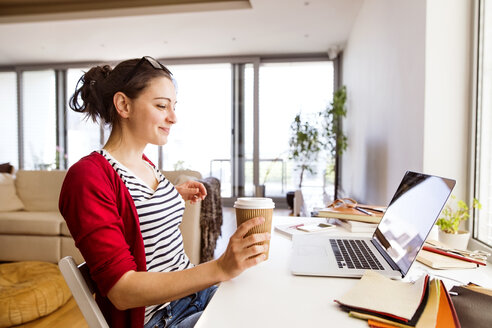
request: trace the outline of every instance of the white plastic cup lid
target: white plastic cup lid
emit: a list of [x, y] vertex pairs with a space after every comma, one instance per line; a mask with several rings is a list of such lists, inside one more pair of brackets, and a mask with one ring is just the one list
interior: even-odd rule
[[247, 209], [266, 209], [275, 208], [275, 204], [271, 198], [251, 197], [245, 197], [243, 198], [239, 198], [235, 201], [234, 206], [234, 208]]

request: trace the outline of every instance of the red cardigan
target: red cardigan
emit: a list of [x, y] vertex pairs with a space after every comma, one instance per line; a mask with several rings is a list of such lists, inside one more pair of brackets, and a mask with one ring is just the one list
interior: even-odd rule
[[67, 172], [61, 191], [59, 201], [59, 209], [65, 220], [76, 245], [86, 261], [92, 277], [97, 286], [96, 300], [110, 327], [143, 327], [144, 322], [145, 308], [141, 307], [123, 311], [116, 309], [107, 297], [107, 293], [121, 277], [125, 273], [131, 270], [146, 271], [146, 262], [145, 251], [139, 223], [138, 215], [132, 197], [120, 177], [106, 159], [100, 153], [94, 152], [75, 163]]

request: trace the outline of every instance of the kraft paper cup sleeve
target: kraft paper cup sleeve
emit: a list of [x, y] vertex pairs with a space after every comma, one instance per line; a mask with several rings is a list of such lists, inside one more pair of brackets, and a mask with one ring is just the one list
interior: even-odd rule
[[[250, 219], [257, 217], [264, 217], [265, 221], [263, 224], [256, 226], [249, 230], [245, 237], [258, 233], [263, 233], [267, 232], [271, 234], [273, 212], [273, 208], [263, 209], [248, 209], [236, 208], [236, 214], [237, 226], [240, 226], [244, 222]], [[265, 243], [270, 245], [270, 240], [266, 241], [267, 242], [257, 243], [260, 245]], [[267, 260], [269, 255], [269, 248], [265, 254]]]

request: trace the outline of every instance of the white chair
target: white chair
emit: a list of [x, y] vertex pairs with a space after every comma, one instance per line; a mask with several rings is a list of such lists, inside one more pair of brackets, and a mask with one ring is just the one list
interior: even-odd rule
[[85, 262], [78, 266], [70, 255], [61, 259], [58, 264], [61, 272], [74, 297], [77, 304], [90, 328], [109, 328], [109, 327], [106, 321], [93, 296], [94, 290], [94, 285], [90, 276], [88, 268]]

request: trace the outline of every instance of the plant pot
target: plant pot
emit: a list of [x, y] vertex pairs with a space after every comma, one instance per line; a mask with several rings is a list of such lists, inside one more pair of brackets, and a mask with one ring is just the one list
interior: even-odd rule
[[286, 199], [289, 209], [293, 210], [294, 202], [295, 191], [288, 191], [286, 195]]
[[260, 185], [256, 187], [256, 197], [265, 197], [265, 185]]
[[438, 240], [444, 244], [452, 248], [463, 250], [467, 249], [468, 242], [470, 237], [470, 232], [466, 231], [462, 231], [460, 230], [457, 234], [447, 233], [441, 230], [439, 230], [438, 235]]

